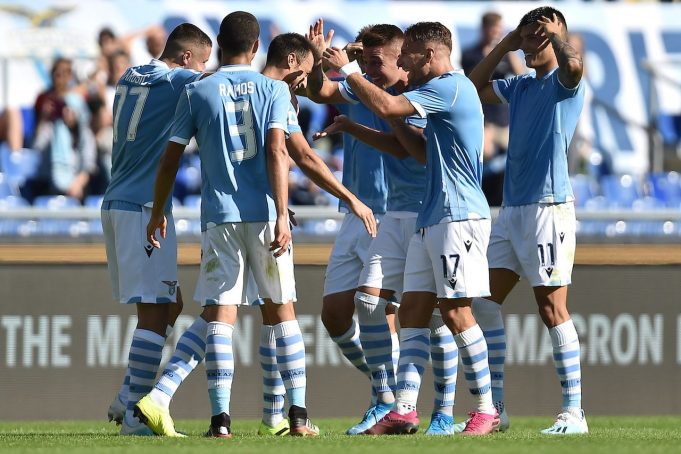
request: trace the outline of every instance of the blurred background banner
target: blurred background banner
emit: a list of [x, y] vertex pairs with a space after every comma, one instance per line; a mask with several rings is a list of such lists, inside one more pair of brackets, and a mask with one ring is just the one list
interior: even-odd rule
[[[112, 302], [105, 264], [34, 264], [0, 264], [0, 369], [0, 420], [35, 419], [37, 408], [41, 419], [104, 419], [107, 408], [124, 376], [131, 336], [135, 326], [134, 308]], [[677, 266], [577, 265], [570, 288], [570, 308], [581, 342], [585, 410], [591, 415], [656, 414], [680, 414], [681, 403], [681, 311], [677, 302], [681, 289]], [[325, 266], [296, 265], [299, 298], [295, 308], [306, 346], [308, 373], [308, 402], [311, 416], [337, 417], [361, 414], [370, 400], [366, 378], [345, 361], [336, 345], [329, 338], [319, 316]], [[506, 375], [506, 405], [512, 415], [550, 415], [560, 406], [559, 386], [553, 364], [550, 338], [537, 313], [531, 290], [523, 281], [504, 304], [508, 347]], [[234, 336], [236, 366], [232, 397], [232, 417], [260, 418], [261, 372], [258, 356], [260, 314], [256, 308], [241, 308]], [[209, 412], [204, 365], [200, 365], [179, 390], [171, 406], [175, 418], [205, 418]], [[179, 276], [185, 299], [184, 314], [179, 318], [170, 343], [174, 344], [200, 310], [191, 298], [198, 273], [198, 266], [181, 266]], [[455, 413], [459, 419], [474, 405], [462, 376], [458, 379]], [[430, 365], [425, 375], [419, 398], [420, 413], [429, 414], [433, 399], [433, 385]], [[173, 350], [166, 346], [164, 361]]]
[[[192, 2], [151, 0], [70, 2], [37, 0], [29, 3], [22, 1], [4, 1], [0, 6], [0, 28], [2, 68], [0, 72], [0, 105], [24, 106], [33, 104], [36, 92], [49, 82], [49, 62], [44, 58], [60, 55], [86, 60], [77, 71], [88, 73], [87, 60], [95, 55], [98, 31], [108, 26], [118, 34], [125, 34], [153, 24], [161, 24], [167, 31], [182, 22], [190, 21], [215, 36], [222, 18], [231, 11], [242, 9], [254, 13], [261, 23], [262, 61], [271, 36], [287, 31], [304, 32], [317, 17], [324, 17], [328, 28], [336, 30], [334, 44], [341, 46], [353, 38], [359, 28], [369, 23], [388, 22], [403, 27], [420, 20], [439, 20], [452, 29], [455, 39], [453, 59], [457, 68], [461, 50], [478, 40], [480, 16], [488, 11], [501, 12], [507, 29], [517, 23], [524, 13], [539, 5], [532, 2], [480, 2], [298, 1], [221, 2], [209, 0]], [[587, 77], [593, 92], [593, 101], [589, 110], [594, 132], [594, 146], [610, 153], [615, 173], [643, 174], [649, 167], [647, 128], [650, 122], [651, 109], [673, 115], [681, 114], [681, 65], [674, 60], [681, 61], [681, 4], [575, 3], [555, 3], [565, 16], [570, 30], [582, 34], [586, 45]], [[141, 42], [132, 54], [133, 64], [141, 64], [146, 57]], [[651, 87], [651, 71], [663, 73]], [[210, 62], [217, 64], [215, 54]]]

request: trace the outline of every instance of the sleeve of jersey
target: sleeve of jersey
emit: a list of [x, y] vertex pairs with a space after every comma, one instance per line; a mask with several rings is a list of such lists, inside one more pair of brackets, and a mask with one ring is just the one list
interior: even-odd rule
[[302, 133], [302, 130], [299, 124], [297, 114], [295, 108], [289, 103], [289, 107], [287, 119], [287, 126], [288, 130], [287, 139], [291, 135], [295, 133]]
[[420, 129], [425, 129], [427, 124], [427, 119], [421, 117], [417, 115], [413, 115], [406, 118], [405, 119], [405, 123], [411, 126], [413, 126]]
[[421, 119], [425, 119], [428, 114], [432, 114], [444, 111], [448, 109], [453, 95], [455, 95], [456, 87], [448, 87], [451, 89], [446, 91], [443, 84], [438, 80], [433, 80], [411, 91], [405, 92], [403, 95], [412, 105], [416, 110], [418, 115]]
[[191, 109], [191, 104], [189, 98], [189, 92], [185, 86], [178, 101], [176, 108], [173, 125], [169, 141], [184, 145], [188, 145], [195, 132]]
[[276, 128], [277, 129], [281, 129], [288, 134], [289, 110], [291, 107], [291, 96], [287, 85], [283, 82], [279, 83], [277, 83], [276, 87], [272, 94], [273, 95], [272, 106], [270, 112], [270, 116], [267, 123], [267, 130]]
[[509, 104], [512, 95], [520, 78], [519, 76], [515, 76], [507, 79], [499, 79], [492, 81], [492, 86], [494, 91], [497, 96], [502, 102], [504, 104]]
[[558, 99], [562, 100], [570, 98], [577, 96], [580, 91], [583, 92], [584, 90], [583, 86], [584, 84], [582, 80], [573, 88], [568, 88], [563, 85], [560, 80], [558, 76], [559, 71], [557, 70], [551, 75], [554, 80], [553, 86], [555, 87]]
[[360, 103], [360, 99], [356, 96], [352, 89], [347, 80], [343, 79], [338, 82], [338, 89], [342, 97], [348, 102], [352, 104], [356, 104]]

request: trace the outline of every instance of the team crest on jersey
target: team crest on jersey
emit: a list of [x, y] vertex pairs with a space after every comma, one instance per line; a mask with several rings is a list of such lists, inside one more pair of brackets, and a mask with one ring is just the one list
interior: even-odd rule
[[177, 281], [161, 281], [169, 287], [168, 290], [168, 294], [170, 295], [174, 295], [176, 291], [177, 283]]

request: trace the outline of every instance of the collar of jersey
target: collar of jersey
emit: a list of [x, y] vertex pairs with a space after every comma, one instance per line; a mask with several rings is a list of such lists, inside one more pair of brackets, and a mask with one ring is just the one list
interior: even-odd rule
[[169, 66], [164, 62], [160, 60], [153, 58], [150, 63], [150, 65], [155, 66], [167, 68], [169, 68]]
[[551, 77], [551, 76], [555, 71], [559, 69], [559, 68], [557, 65], [555, 68], [549, 71], [546, 75], [539, 79], [537, 79], [536, 74], [536, 70], [533, 75], [535, 79], [541, 81], [546, 80]]
[[240, 71], [254, 71], [252, 67], [248, 65], [224, 65], [219, 68], [219, 71], [231, 72]]

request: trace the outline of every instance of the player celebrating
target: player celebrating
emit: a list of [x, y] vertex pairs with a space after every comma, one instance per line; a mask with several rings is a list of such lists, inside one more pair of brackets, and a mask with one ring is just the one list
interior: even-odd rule
[[170, 205], [162, 204], [156, 209], [167, 214], [171, 224], [163, 241], [163, 249], [155, 252], [153, 246], [145, 241], [145, 233], [142, 228], [149, 218], [153, 199], [153, 175], [171, 131], [173, 112], [185, 84], [198, 80], [210, 55], [212, 43], [209, 37], [193, 24], [178, 25], [170, 34], [162, 55], [148, 64], [128, 69], [117, 84], [114, 111], [112, 166], [112, 179], [104, 197], [101, 216], [114, 298], [125, 304], [137, 304], [138, 323], [133, 336], [125, 382], [109, 410], [109, 418], [122, 422], [121, 435], [151, 435], [149, 430], [133, 418], [133, 409], [138, 400], [151, 389], [160, 363], [167, 327], [173, 324], [182, 307], [177, 278], [177, 247]]
[[[486, 343], [470, 309], [472, 298], [489, 295], [487, 262], [485, 254], [489, 237], [489, 209], [480, 186], [483, 119], [481, 106], [474, 87], [462, 73], [453, 71], [450, 59], [452, 44], [450, 31], [440, 23], [422, 22], [407, 28], [398, 64], [408, 72], [409, 83], [417, 88], [397, 96], [390, 95], [364, 79], [357, 64], [349, 62], [344, 52], [331, 48], [325, 51], [325, 61], [333, 68], [340, 70], [358, 98], [382, 118], [390, 118], [396, 134], [406, 149], [419, 161], [426, 162], [427, 184], [424, 200], [416, 222], [418, 232], [412, 236], [407, 253], [403, 296], [400, 313], [409, 311], [411, 319], [420, 318], [421, 326], [426, 326], [434, 308], [436, 294], [444, 322], [452, 332], [461, 355], [465, 375], [471, 391], [478, 399], [478, 408], [472, 414], [462, 434], [480, 435], [492, 432], [499, 422], [492, 402]], [[378, 434], [413, 433], [418, 427], [415, 392], [428, 357], [421, 346], [427, 342], [426, 332], [417, 329], [400, 336], [400, 353], [397, 398], [394, 409], [367, 433]], [[416, 114], [427, 119], [426, 138], [407, 129], [399, 118]]]
[[[290, 97], [287, 85], [261, 75], [249, 68], [258, 48], [259, 23], [251, 13], [236, 11], [223, 18], [218, 37], [223, 65], [215, 75], [187, 86], [177, 107], [172, 136], [160, 164], [155, 186], [155, 201], [161, 203], [167, 199], [185, 146], [195, 135], [202, 161], [202, 260], [196, 298], [204, 307], [202, 315], [208, 323], [206, 339], [206, 369], [212, 416], [208, 436], [231, 438], [229, 407], [234, 364], [232, 345], [233, 328], [244, 293], [245, 282], [249, 272], [253, 274], [269, 320], [273, 323], [278, 368], [285, 386], [290, 405], [289, 414], [291, 435], [316, 436], [319, 430], [308, 420], [305, 401], [306, 380], [303, 338], [291, 304], [296, 297], [287, 202], [288, 155], [284, 144]], [[156, 434], [176, 435], [168, 410], [147, 396], [135, 406], [141, 417]], [[154, 209], [147, 228], [148, 239], [158, 248], [157, 228], [164, 237], [166, 223], [162, 210]]]
[[[490, 267], [491, 297], [475, 301], [474, 308], [490, 349], [493, 393], [497, 408], [505, 415], [503, 403], [503, 368], [505, 357], [505, 336], [500, 306], [522, 275], [533, 287], [540, 315], [551, 335], [554, 360], [562, 388], [563, 408], [553, 426], [541, 432], [556, 435], [588, 433], [588, 428], [581, 404], [580, 348], [578, 336], [567, 309], [567, 287], [570, 283], [576, 244], [575, 235], [576, 224], [572, 190], [569, 181], [566, 154], [583, 105], [584, 86], [581, 82], [583, 67], [581, 56], [567, 43], [567, 28], [564, 16], [552, 7], [541, 7], [527, 13], [514, 31], [507, 35], [474, 69], [469, 76], [477, 88], [482, 103], [510, 103], [510, 137], [502, 209], [492, 231], [488, 254]], [[534, 73], [503, 80], [489, 80], [494, 68], [505, 55], [518, 49], [524, 50], [526, 66], [535, 69]], [[506, 416], [502, 427], [509, 427]]]

